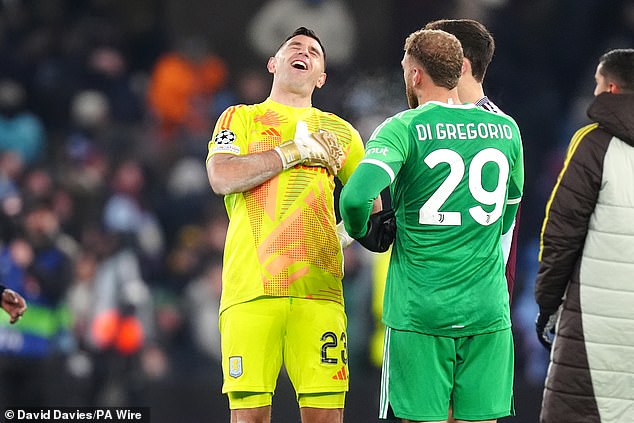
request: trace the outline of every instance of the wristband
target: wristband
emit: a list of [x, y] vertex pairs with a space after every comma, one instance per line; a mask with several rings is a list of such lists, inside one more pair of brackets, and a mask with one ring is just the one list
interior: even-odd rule
[[283, 143], [273, 149], [278, 153], [282, 161], [283, 168], [288, 169], [302, 162], [302, 158], [301, 153], [298, 147], [295, 142], [291, 140]]

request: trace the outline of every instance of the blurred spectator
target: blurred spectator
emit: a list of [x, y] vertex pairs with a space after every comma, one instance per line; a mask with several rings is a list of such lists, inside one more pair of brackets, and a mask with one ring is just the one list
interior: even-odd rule
[[188, 283], [185, 292], [185, 307], [191, 334], [194, 345], [199, 351], [212, 358], [216, 364], [221, 364], [220, 334], [218, 327], [218, 311], [220, 304], [220, 299], [222, 280], [222, 262], [221, 257], [209, 262], [202, 272]]
[[93, 314], [94, 281], [99, 261], [97, 254], [87, 249], [82, 249], [75, 260], [73, 272], [73, 281], [67, 293], [67, 303], [73, 317], [72, 328], [79, 346], [85, 348], [90, 344], [90, 327]]
[[14, 238], [17, 230], [17, 221], [23, 210], [23, 201], [18, 182], [24, 169], [22, 160], [15, 152], [0, 152], [0, 246]]
[[30, 166], [25, 172], [20, 183], [22, 190], [22, 194], [26, 201], [49, 199], [54, 189], [54, 184], [53, 177], [48, 169], [43, 167], [38, 167]]
[[116, 116], [116, 110], [121, 108], [102, 91], [94, 89], [86, 89], [77, 92], [72, 99], [70, 107], [70, 125], [67, 135], [67, 140], [64, 147], [64, 153], [74, 160], [90, 159], [91, 155], [107, 153], [109, 157], [116, 160], [131, 154], [136, 154], [140, 147], [140, 127], [118, 120]]
[[372, 255], [357, 243], [351, 245], [343, 250], [344, 258], [344, 296], [348, 321], [347, 331], [348, 337], [347, 341], [349, 364], [351, 371], [366, 372], [370, 364], [368, 355], [369, 341], [373, 333], [373, 315], [367, 311], [371, 308], [373, 287], [370, 282], [372, 273]]
[[[212, 260], [217, 257], [222, 257], [227, 233], [228, 221], [227, 215], [220, 209], [212, 206], [208, 212], [209, 215], [205, 221], [203, 233], [203, 254], [208, 260]], [[221, 204], [217, 204], [216, 207], [221, 206]]]
[[3, 79], [0, 83], [0, 151], [12, 151], [19, 155], [22, 161], [27, 164], [34, 163], [43, 156], [45, 149], [45, 132], [42, 122], [37, 116], [26, 109], [26, 93], [22, 85], [13, 80]]
[[106, 201], [103, 212], [104, 225], [108, 231], [119, 234], [130, 242], [138, 254], [144, 265], [154, 265], [164, 251], [164, 237], [163, 232], [153, 209], [148, 202], [146, 196], [146, 176], [142, 164], [137, 159], [127, 159], [119, 164], [112, 177], [111, 187], [112, 193]]
[[70, 390], [69, 397], [72, 397], [76, 404], [90, 404], [92, 400], [92, 380], [95, 370], [90, 348], [90, 332], [93, 314], [94, 280], [99, 259], [97, 254], [87, 249], [82, 249], [76, 258], [73, 271], [73, 281], [67, 293], [66, 302], [72, 317], [71, 328], [74, 344], [66, 363], [66, 367], [71, 383], [76, 389]]
[[[148, 379], [162, 376], [166, 369], [166, 361], [161, 351], [155, 342], [155, 324], [152, 297], [148, 286], [141, 273], [141, 265], [135, 251], [118, 234], [110, 233], [103, 240], [109, 247], [108, 255], [101, 261], [95, 270], [91, 299], [92, 319], [89, 324], [90, 349], [93, 353], [94, 369], [90, 399], [91, 405], [113, 406], [142, 404], [144, 387]], [[148, 363], [152, 364], [148, 367], [144, 367]]]
[[173, 243], [173, 247], [169, 252], [165, 261], [166, 265], [164, 272], [165, 276], [169, 283], [169, 289], [173, 292], [180, 294], [190, 280], [198, 276], [204, 266], [202, 252], [202, 231], [199, 226], [190, 224], [182, 227], [177, 233]]
[[57, 245], [60, 236], [58, 220], [49, 203], [42, 200], [28, 206], [23, 221], [23, 236], [16, 237], [0, 250], [0, 278], [6, 286], [23, 294], [30, 308], [18, 325], [7, 327], [8, 323], [0, 322], [0, 403], [4, 404], [32, 406], [55, 405], [51, 389], [55, 380], [60, 377], [58, 354], [66, 352], [66, 346], [62, 341], [68, 338], [63, 336], [68, 333], [69, 315], [63, 304], [64, 297], [71, 280], [71, 258]]
[[165, 232], [166, 244], [175, 244], [177, 234], [182, 227], [200, 222], [207, 203], [210, 202], [209, 187], [206, 172], [199, 159], [187, 156], [176, 161], [173, 166], [169, 169], [165, 184], [165, 191], [161, 198], [161, 202], [157, 207], [156, 211]]
[[354, 58], [357, 34], [356, 21], [347, 4], [341, 0], [268, 0], [252, 18], [248, 25], [248, 36], [254, 51], [266, 59], [274, 55], [276, 49], [289, 33], [301, 26], [309, 27], [321, 36], [322, 41], [327, 48], [327, 59], [328, 67], [336, 69], [351, 64]]
[[89, 54], [88, 58], [85, 88], [89, 90], [94, 90], [104, 93], [110, 106], [110, 114], [116, 122], [132, 123], [139, 122], [144, 115], [143, 102], [135, 90], [131, 75], [128, 71], [126, 59], [120, 49], [110, 46], [101, 46], [93, 49]]
[[198, 37], [191, 37], [180, 40], [174, 50], [165, 52], [156, 62], [151, 72], [147, 96], [149, 110], [157, 121], [160, 140], [169, 141], [175, 136], [181, 134], [199, 136], [208, 136], [210, 112], [213, 108], [213, 95], [226, 84], [228, 71], [225, 61], [210, 50], [203, 39]]
[[247, 69], [237, 74], [239, 75], [233, 79], [233, 84], [216, 93], [213, 104], [212, 119], [220, 115], [228, 107], [235, 104], [255, 104], [263, 101], [269, 96], [269, 75], [266, 69], [256, 70], [258, 69]]
[[121, 142], [113, 140], [113, 128], [110, 117], [110, 103], [102, 92], [91, 90], [85, 90], [77, 93], [72, 100], [70, 113], [71, 117], [71, 128], [68, 133], [63, 147], [59, 153], [59, 168], [60, 180], [74, 202], [80, 205], [74, 212], [73, 222], [65, 222], [72, 228], [72, 232], [78, 237], [84, 227], [100, 222], [103, 205], [107, 194], [107, 177], [110, 170], [110, 160], [126, 152], [108, 153], [117, 147]]

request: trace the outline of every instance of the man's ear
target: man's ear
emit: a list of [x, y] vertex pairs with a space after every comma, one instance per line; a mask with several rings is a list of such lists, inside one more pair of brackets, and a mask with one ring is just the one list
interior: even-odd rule
[[316, 87], [318, 88], [322, 88], [326, 81], [327, 75], [324, 71], [319, 77], [316, 83]]
[[619, 87], [615, 84], [611, 82], [609, 83], [608, 84], [608, 89], [607, 91], [612, 94], [619, 94], [621, 91]]
[[267, 63], [267, 69], [269, 73], [273, 74], [275, 71], [276, 65], [276, 61], [275, 57], [270, 57]]
[[421, 68], [417, 67], [413, 67], [412, 69], [411, 76], [411, 82], [412, 82], [411, 86], [414, 87], [419, 85], [423, 77], [423, 71]]
[[471, 63], [468, 58], [463, 58], [463, 62], [461, 70], [461, 76], [465, 75], [472, 75]]

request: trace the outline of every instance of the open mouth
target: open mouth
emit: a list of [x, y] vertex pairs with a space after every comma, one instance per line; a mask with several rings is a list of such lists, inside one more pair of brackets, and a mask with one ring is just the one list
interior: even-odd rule
[[303, 70], [307, 70], [307, 66], [304, 62], [299, 60], [296, 60], [291, 63], [291, 66], [296, 69]]

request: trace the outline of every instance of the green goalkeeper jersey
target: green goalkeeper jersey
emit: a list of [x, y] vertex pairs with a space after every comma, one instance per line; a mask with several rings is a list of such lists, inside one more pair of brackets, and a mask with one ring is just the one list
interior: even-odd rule
[[[398, 229], [391, 255], [384, 300], [383, 319], [386, 325], [393, 328], [441, 336], [467, 336], [495, 331], [510, 327], [509, 303], [503, 254], [500, 240], [504, 221], [512, 221], [516, 206], [507, 209], [507, 205], [520, 203], [523, 186], [523, 154], [520, 133], [515, 121], [507, 115], [492, 113], [470, 105], [452, 105], [430, 102], [390, 117], [376, 129], [367, 144], [364, 158], [357, 170], [358, 181], [354, 174], [346, 189], [363, 191], [376, 180], [388, 181]], [[373, 173], [379, 177], [369, 178]]]

